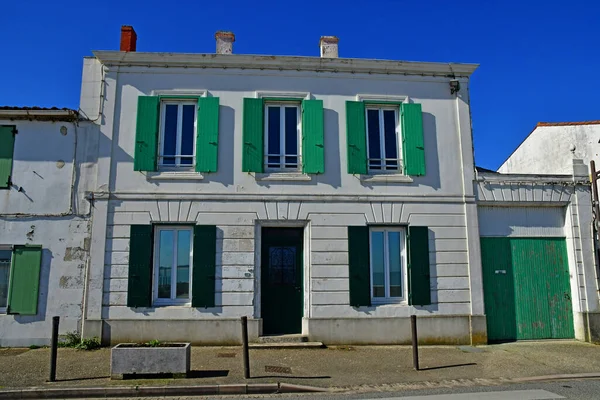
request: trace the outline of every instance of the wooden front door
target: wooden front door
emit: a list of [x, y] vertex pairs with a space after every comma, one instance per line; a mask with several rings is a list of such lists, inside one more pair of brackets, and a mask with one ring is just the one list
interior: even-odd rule
[[269, 228], [262, 228], [261, 263], [261, 311], [263, 322], [263, 334], [286, 334], [301, 333], [303, 312], [303, 228]]

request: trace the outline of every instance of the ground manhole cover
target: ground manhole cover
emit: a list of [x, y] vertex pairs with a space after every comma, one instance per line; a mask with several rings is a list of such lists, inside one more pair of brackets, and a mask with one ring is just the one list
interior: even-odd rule
[[265, 372], [281, 373], [286, 374], [291, 374], [292, 372], [291, 368], [290, 367], [270, 366], [265, 366]]
[[235, 358], [236, 354], [234, 353], [218, 353], [217, 356], [219, 358]]

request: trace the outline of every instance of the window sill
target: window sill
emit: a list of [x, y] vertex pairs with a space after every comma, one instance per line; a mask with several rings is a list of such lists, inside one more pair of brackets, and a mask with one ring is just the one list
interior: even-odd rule
[[401, 174], [377, 174], [375, 175], [360, 175], [360, 180], [364, 182], [371, 183], [412, 183], [413, 179], [409, 176]]
[[152, 306], [152, 308], [188, 308], [192, 307], [192, 305], [190, 301], [184, 302], [159, 302], [155, 301]]
[[271, 173], [259, 173], [255, 174], [255, 179], [258, 181], [310, 181], [313, 179], [310, 175], [299, 172], [273, 172]]
[[372, 300], [371, 302], [373, 306], [377, 307], [382, 306], [408, 306], [408, 302], [405, 300]]
[[189, 171], [186, 170], [182, 171], [168, 171], [148, 172], [146, 175], [148, 180], [203, 180], [204, 176], [200, 173], [193, 171]]

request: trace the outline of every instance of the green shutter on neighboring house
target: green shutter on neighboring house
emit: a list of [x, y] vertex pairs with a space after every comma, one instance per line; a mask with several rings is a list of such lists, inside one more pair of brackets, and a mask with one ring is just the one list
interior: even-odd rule
[[264, 152], [263, 143], [263, 119], [264, 115], [263, 104], [263, 99], [258, 98], [244, 98], [243, 107], [243, 142], [242, 171], [247, 172], [263, 173], [263, 157]]
[[350, 101], [346, 101], [346, 119], [347, 141], [347, 165], [349, 174], [367, 174], [367, 169], [366, 133], [365, 116], [365, 104], [362, 102]]
[[218, 148], [219, 126], [219, 97], [199, 97], [198, 102], [197, 127], [196, 154], [196, 172], [216, 172], [218, 165]]
[[138, 102], [135, 143], [134, 166], [134, 171], [156, 171], [157, 167], [157, 147], [159, 123], [159, 117], [160, 99], [156, 96], [138, 96]]
[[369, 228], [366, 226], [348, 226], [349, 271], [350, 305], [354, 307], [367, 306], [371, 306], [370, 269], [369, 244]]
[[130, 230], [128, 284], [127, 307], [150, 307], [152, 302], [152, 272], [153, 232], [152, 225], [131, 225]]
[[216, 247], [216, 226], [212, 225], [198, 225], [194, 226], [193, 253], [192, 290], [192, 307], [199, 307], [206, 308], [215, 307]]
[[35, 246], [27, 245], [25, 246], [15, 246], [12, 257], [8, 298], [7, 305], [7, 311], [9, 314], [32, 315], [37, 315], [38, 298], [41, 264], [42, 246]]
[[422, 111], [421, 104], [409, 103], [405, 103], [401, 104], [403, 145], [404, 163], [405, 175], [422, 176], [426, 174], [423, 125], [422, 118]]
[[414, 226], [410, 226], [408, 232], [408, 240], [409, 244], [408, 259], [409, 269], [408, 267], [409, 305], [431, 305], [430, 271], [428, 227]]
[[14, 140], [15, 138], [14, 133], [16, 130], [16, 126], [9, 125], [7, 126], [0, 126], [0, 188], [9, 188], [11, 183], [11, 178], [13, 162], [14, 146]]
[[324, 127], [323, 104], [323, 100], [302, 100], [302, 156], [303, 172], [309, 174], [315, 174], [324, 173]]

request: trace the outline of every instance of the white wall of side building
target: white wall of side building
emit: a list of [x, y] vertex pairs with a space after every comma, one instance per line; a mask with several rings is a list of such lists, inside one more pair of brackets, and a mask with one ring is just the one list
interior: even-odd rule
[[597, 161], [600, 153], [600, 122], [593, 121], [589, 123], [561, 123], [544, 125], [540, 124], [531, 133], [504, 162], [497, 171], [501, 173], [522, 174], [572, 174], [572, 159], [580, 159], [587, 165], [593, 160]]
[[0, 125], [14, 125], [16, 129], [12, 171], [10, 188], [0, 190], [0, 246], [7, 248], [17, 245], [38, 245], [42, 246], [37, 315], [20, 315], [0, 314], [0, 346], [49, 345], [53, 316], [60, 316], [60, 334], [81, 330], [83, 302], [84, 298], [91, 225], [89, 204], [85, 198], [84, 192], [94, 173], [94, 144], [88, 135], [88, 125], [71, 120], [39, 121], [0, 119]]

